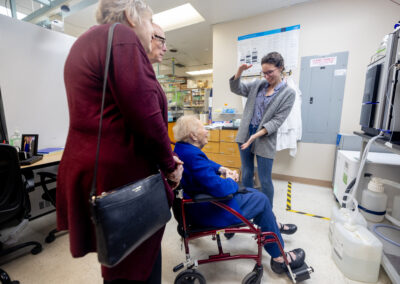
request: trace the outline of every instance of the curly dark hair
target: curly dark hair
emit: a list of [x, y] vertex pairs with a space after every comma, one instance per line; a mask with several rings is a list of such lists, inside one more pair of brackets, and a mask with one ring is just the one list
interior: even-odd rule
[[284, 60], [281, 54], [277, 52], [270, 52], [262, 58], [261, 63], [261, 65], [266, 64], [271, 64], [278, 68], [281, 68], [282, 66], [282, 70], [285, 70], [284, 64]]

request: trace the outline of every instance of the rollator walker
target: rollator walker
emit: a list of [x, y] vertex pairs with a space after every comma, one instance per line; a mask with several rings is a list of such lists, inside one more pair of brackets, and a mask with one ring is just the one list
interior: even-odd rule
[[[196, 268], [200, 265], [214, 262], [241, 259], [253, 259], [256, 263], [252, 271], [246, 275], [242, 281], [242, 284], [260, 284], [263, 273], [262, 258], [262, 254], [265, 244], [270, 243], [276, 243], [278, 246], [287, 267], [287, 274], [294, 284], [310, 278], [310, 274], [315, 271], [305, 263], [300, 267], [296, 269], [292, 269], [288, 264], [288, 260], [280, 242], [276, 234], [272, 232], [263, 232], [250, 221], [245, 218], [235, 210], [219, 201], [229, 200], [233, 198], [232, 194], [226, 197], [218, 198], [205, 194], [199, 194], [195, 195], [190, 199], [183, 198], [183, 188], [179, 187], [175, 192], [175, 198], [173, 206], [173, 210], [175, 218], [178, 222], [177, 230], [183, 241], [185, 249], [186, 261], [174, 267], [172, 271], [176, 272], [186, 267], [184, 271], [180, 272], [175, 279], [175, 284], [192, 283], [204, 284], [206, 281], [204, 277]], [[189, 222], [188, 218], [185, 214], [185, 205], [196, 203], [209, 202], [226, 210], [240, 219], [242, 223], [229, 226], [222, 228], [196, 228]], [[230, 234], [250, 234], [254, 236], [258, 246], [257, 254], [244, 254], [232, 255], [228, 252], [223, 252], [220, 236], [221, 233]], [[218, 250], [218, 254], [211, 255], [206, 259], [195, 259], [190, 256], [189, 247], [189, 241], [195, 239], [199, 238], [212, 235], [212, 239], [217, 241]]]

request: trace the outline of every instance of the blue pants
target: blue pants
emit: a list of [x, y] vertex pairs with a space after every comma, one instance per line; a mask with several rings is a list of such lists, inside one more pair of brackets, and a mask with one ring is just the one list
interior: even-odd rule
[[[257, 162], [258, 166], [258, 174], [261, 185], [261, 189], [263, 193], [267, 196], [273, 208], [274, 187], [273, 186], [271, 174], [272, 174], [273, 159], [266, 158], [256, 155]], [[242, 184], [246, 187], [254, 188], [253, 176], [254, 178], [254, 154], [251, 150], [251, 144], [247, 149], [243, 150], [240, 149], [241, 143], [239, 143], [239, 148], [241, 160], [242, 168]], [[250, 136], [257, 132], [258, 126], [252, 126], [250, 123], [249, 130], [249, 136]]]
[[[278, 237], [283, 248], [284, 243], [277, 225], [275, 217], [272, 211], [272, 208], [268, 199], [264, 194], [255, 189], [251, 188], [246, 189], [251, 192], [245, 193], [239, 193], [235, 194], [234, 198], [237, 202], [240, 207], [243, 216], [248, 220], [253, 219], [254, 223], [260, 227], [263, 232], [274, 232]], [[270, 255], [273, 258], [281, 256], [281, 253], [278, 246], [274, 243], [264, 245], [265, 249]]]

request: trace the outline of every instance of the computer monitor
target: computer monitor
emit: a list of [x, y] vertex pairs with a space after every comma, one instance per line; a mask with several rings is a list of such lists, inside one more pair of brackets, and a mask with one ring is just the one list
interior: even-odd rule
[[6, 125], [5, 115], [3, 103], [1, 89], [0, 87], [0, 143], [8, 143], [9, 139], [8, 138], [7, 126]]

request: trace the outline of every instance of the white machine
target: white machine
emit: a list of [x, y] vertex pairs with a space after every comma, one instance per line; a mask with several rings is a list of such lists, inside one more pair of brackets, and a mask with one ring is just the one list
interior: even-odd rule
[[[369, 177], [365, 177], [366, 174], [385, 179], [391, 180], [398, 183], [400, 182], [400, 155], [389, 153], [379, 153], [369, 152], [367, 158], [367, 159], [359, 184], [359, 188], [355, 197], [359, 203], [361, 200], [362, 191], [367, 188], [368, 183], [371, 179]], [[342, 201], [342, 197], [349, 184], [356, 178], [360, 163], [360, 152], [356, 151], [351, 151], [339, 150], [337, 156], [334, 186], [334, 194], [341, 205]], [[393, 204], [393, 200], [396, 195], [399, 195], [399, 190], [390, 186], [385, 186], [385, 192], [389, 198], [388, 207], [392, 208]]]

